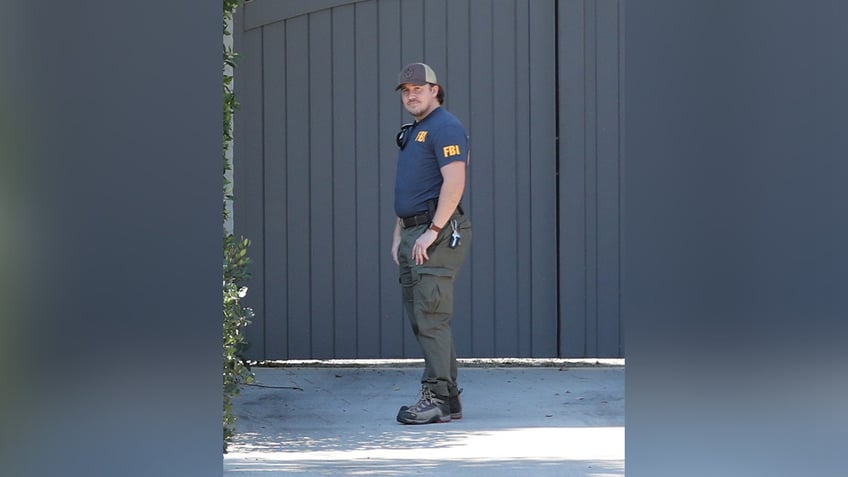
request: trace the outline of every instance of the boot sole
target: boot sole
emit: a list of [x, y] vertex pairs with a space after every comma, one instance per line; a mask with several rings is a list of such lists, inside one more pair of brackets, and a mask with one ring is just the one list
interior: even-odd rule
[[448, 423], [452, 420], [450, 416], [441, 417], [435, 416], [429, 420], [425, 421], [418, 421], [410, 419], [404, 419], [400, 416], [398, 416], [397, 421], [403, 424], [410, 425], [420, 425], [436, 423]]
[[420, 424], [443, 423], [447, 423], [451, 421], [451, 416], [448, 414], [440, 416], [436, 415], [426, 420], [422, 419], [416, 419], [410, 416], [405, 415], [402, 410], [396, 417], [397, 421], [403, 424]]
[[[451, 413], [450, 418], [451, 416], [451, 420], [461, 420], [463, 416], [461, 412], [457, 413]], [[409, 409], [409, 406], [402, 406], [399, 411], [400, 413]]]

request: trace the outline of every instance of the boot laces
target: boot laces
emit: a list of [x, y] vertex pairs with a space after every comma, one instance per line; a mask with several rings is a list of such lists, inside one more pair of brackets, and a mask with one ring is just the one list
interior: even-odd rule
[[419, 400], [410, 410], [421, 411], [432, 404], [442, 404], [445, 402], [437, 397], [429, 388], [423, 387], [421, 392], [421, 396]]

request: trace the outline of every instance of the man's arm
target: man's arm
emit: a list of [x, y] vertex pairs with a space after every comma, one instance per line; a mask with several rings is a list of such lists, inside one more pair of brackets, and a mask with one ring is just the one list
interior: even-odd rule
[[[466, 170], [466, 164], [462, 161], [454, 161], [441, 168], [443, 180], [438, 203], [432, 222], [435, 226], [444, 228], [447, 224], [460, 201], [464, 190]], [[427, 248], [438, 238], [438, 232], [428, 228], [416, 241], [412, 251], [412, 257], [418, 265], [429, 259]]]
[[454, 161], [442, 167], [441, 172], [443, 180], [438, 203], [432, 222], [437, 227], [444, 228], [457, 207], [462, 197], [464, 191], [466, 176], [466, 164], [462, 161]]
[[398, 255], [398, 251], [401, 240], [401, 231], [400, 218], [397, 218], [393, 234], [393, 238], [391, 250], [391, 254], [394, 261], [399, 266]]

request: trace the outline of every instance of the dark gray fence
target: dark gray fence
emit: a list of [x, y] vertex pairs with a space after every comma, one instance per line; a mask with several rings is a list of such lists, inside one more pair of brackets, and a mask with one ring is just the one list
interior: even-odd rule
[[252, 239], [253, 275], [247, 301], [257, 313], [247, 332], [251, 345], [248, 356], [255, 359], [418, 357], [420, 353], [403, 315], [395, 266], [389, 254], [394, 217], [392, 204], [396, 149], [393, 136], [407, 119], [393, 86], [400, 68], [410, 61], [425, 61], [435, 69], [448, 94], [445, 106], [465, 123], [471, 137], [469, 180], [464, 203], [474, 225], [474, 242], [469, 260], [458, 279], [454, 331], [460, 357], [623, 356], [619, 310], [620, 213], [621, 21], [620, 2], [410, 0], [280, 2], [256, 0], [245, 4], [237, 17], [236, 48], [242, 56], [236, 74], [236, 91], [242, 106], [235, 124], [235, 231]]

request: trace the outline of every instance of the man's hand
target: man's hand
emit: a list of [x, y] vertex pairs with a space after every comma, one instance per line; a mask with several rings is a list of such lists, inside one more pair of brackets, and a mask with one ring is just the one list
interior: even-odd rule
[[435, 241], [439, 234], [433, 230], [428, 228], [416, 241], [412, 249], [412, 257], [416, 264], [420, 265], [430, 258], [427, 253], [428, 247]]

